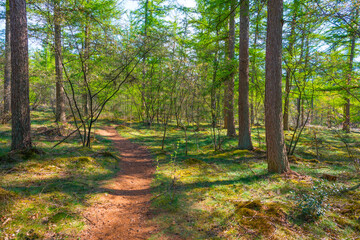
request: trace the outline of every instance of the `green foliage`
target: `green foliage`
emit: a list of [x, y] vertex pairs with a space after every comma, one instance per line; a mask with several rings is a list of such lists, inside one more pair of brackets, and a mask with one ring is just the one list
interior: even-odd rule
[[304, 221], [310, 222], [318, 220], [320, 217], [324, 215], [326, 210], [327, 210], [327, 206], [326, 202], [327, 202], [328, 193], [323, 188], [313, 187], [314, 188], [310, 191], [305, 193], [301, 193], [295, 196], [294, 201], [295, 199], [295, 209], [293, 214], [294, 214], [297, 219]]
[[329, 186], [321, 183], [323, 182], [319, 182], [314, 184], [312, 188], [306, 191], [301, 191], [297, 193], [293, 192], [294, 195], [295, 207], [292, 214], [296, 219], [301, 221], [310, 222], [317, 221], [320, 217], [324, 216], [327, 210], [329, 210], [329, 196], [338, 196], [344, 192], [344, 187], [335, 185], [335, 184]]

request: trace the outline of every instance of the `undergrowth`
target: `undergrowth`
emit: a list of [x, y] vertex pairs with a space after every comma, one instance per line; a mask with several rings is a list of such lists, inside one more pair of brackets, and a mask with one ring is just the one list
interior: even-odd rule
[[6, 154], [9, 150], [10, 144], [10, 127], [6, 125], [0, 126], [0, 156], [0, 239], [74, 239], [85, 226], [89, 224], [83, 213], [87, 206], [96, 201], [100, 195], [105, 193], [99, 187], [104, 180], [111, 179], [118, 170], [118, 161], [108, 140], [98, 137], [94, 140], [92, 149], [82, 148], [76, 136], [54, 149], [50, 149], [61, 137], [38, 134], [40, 128], [52, 128], [55, 124], [47, 120], [52, 117], [50, 112], [33, 112], [32, 117], [32, 124], [34, 145], [44, 153], [25, 157], [19, 153], [10, 157]]
[[[118, 131], [123, 135], [138, 143], [148, 146], [157, 160], [157, 170], [153, 184], [152, 212], [154, 216], [153, 220], [161, 230], [150, 239], [330, 239], [358, 239], [360, 232], [360, 190], [342, 191], [359, 183], [359, 176], [353, 160], [348, 158], [347, 150], [335, 132], [323, 128], [317, 137], [317, 146], [315, 147], [311, 129], [306, 129], [301, 137], [294, 156], [290, 158], [292, 170], [298, 172], [300, 176], [268, 175], [264, 145], [265, 139], [264, 129], [260, 126], [253, 130], [253, 141], [256, 151], [236, 150], [237, 139], [226, 137], [225, 130], [222, 134], [223, 142], [222, 151], [213, 151], [210, 128], [206, 125], [188, 127], [188, 152], [186, 156], [184, 132], [174, 125], [169, 125], [164, 150], [161, 150], [162, 136], [162, 125], [155, 125], [149, 127], [137, 122], [122, 123]], [[360, 136], [357, 132], [346, 136], [354, 156], [360, 157]], [[176, 150], [176, 172], [172, 159]], [[290, 139], [292, 133], [286, 132], [286, 138]]]
[[[145, 145], [151, 150], [156, 160], [157, 170], [152, 185], [153, 193], [151, 211], [152, 220], [159, 229], [150, 239], [358, 239], [360, 232], [360, 190], [351, 188], [359, 183], [358, 160], [360, 155], [360, 138], [359, 133], [346, 134], [340, 140], [332, 130], [322, 129], [318, 132], [315, 148], [312, 129], [305, 129], [294, 155], [290, 158], [291, 168], [300, 176], [268, 175], [264, 149], [265, 135], [263, 127], [259, 126], [253, 129], [253, 141], [256, 151], [237, 150], [237, 139], [228, 137], [222, 132], [222, 151], [214, 151], [209, 125], [189, 126], [187, 130], [187, 155], [184, 131], [179, 127], [169, 124], [163, 150], [161, 146], [163, 134], [161, 125], [146, 126], [137, 122], [111, 121], [104, 119], [97, 124], [102, 125], [115, 124], [119, 126], [117, 130], [132, 141]], [[50, 149], [59, 138], [55, 136], [42, 135], [39, 129], [44, 126], [50, 128], [54, 126], [49, 113], [33, 112], [34, 145], [45, 154], [34, 154], [25, 160], [21, 156], [3, 157], [0, 164], [0, 239], [76, 239], [77, 234], [89, 224], [83, 214], [86, 207], [95, 202], [100, 195], [105, 193], [99, 187], [103, 181], [113, 178], [118, 170], [117, 158], [111, 147], [111, 142], [97, 136], [94, 140], [92, 150], [80, 148], [75, 136], [53, 150]], [[0, 156], [5, 156], [10, 146], [10, 126], [3, 124], [0, 128]], [[291, 132], [286, 132], [286, 139], [291, 138]]]

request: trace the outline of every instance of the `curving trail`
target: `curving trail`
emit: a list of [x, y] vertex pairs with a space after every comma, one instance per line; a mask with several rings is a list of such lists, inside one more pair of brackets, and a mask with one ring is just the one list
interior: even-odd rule
[[104, 136], [113, 141], [114, 146], [117, 148], [121, 156], [120, 166], [120, 170], [117, 176], [108, 184], [102, 186], [101, 190], [107, 193], [103, 195], [98, 203], [92, 206], [86, 211], [85, 216], [90, 223], [90, 227], [81, 234], [80, 239], [93, 240], [119, 240], [146, 239], [156, 230], [156, 226], [152, 226], [148, 223], [149, 217], [149, 208], [151, 196], [150, 189], [150, 185], [155, 169], [152, 163], [152, 159], [146, 148], [133, 143], [119, 135], [113, 127], [108, 127], [101, 130], [97, 130], [97, 134]]

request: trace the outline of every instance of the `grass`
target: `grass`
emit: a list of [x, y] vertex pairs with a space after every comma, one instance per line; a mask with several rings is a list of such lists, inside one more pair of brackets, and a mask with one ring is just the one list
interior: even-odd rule
[[[185, 152], [185, 133], [174, 125], [169, 126], [164, 150], [161, 150], [162, 126], [156, 124], [149, 128], [139, 123], [122, 123], [118, 129], [120, 133], [135, 142], [148, 146], [157, 162], [157, 170], [153, 186], [152, 210], [155, 223], [160, 227], [160, 231], [150, 239], [166, 238], [171, 239], [333, 239], [359, 239], [360, 229], [360, 193], [359, 189], [341, 194], [332, 194], [336, 191], [359, 184], [359, 177], [354, 160], [350, 159], [344, 141], [349, 144], [352, 158], [360, 158], [360, 133], [341, 134], [342, 141], [335, 130], [317, 129], [317, 140], [319, 159], [313, 160], [317, 157], [313, 129], [306, 129], [291, 160], [291, 168], [305, 177], [287, 177], [280, 175], [268, 175], [264, 150], [265, 135], [263, 127], [253, 128], [253, 138], [257, 151], [236, 150], [237, 140], [226, 137], [223, 131], [223, 151], [213, 151], [211, 134], [206, 125], [200, 127], [201, 131], [196, 131], [195, 126], [189, 128], [188, 156]], [[302, 193], [311, 193], [317, 196], [314, 186], [335, 190], [328, 193], [322, 204], [325, 214], [314, 221], [299, 219], [296, 210], [300, 211], [296, 199], [302, 200]], [[336, 177], [335, 182], [324, 179], [324, 174]], [[291, 140], [291, 132], [286, 132], [287, 142]]]
[[[224, 137], [226, 132], [222, 131], [222, 151], [214, 151], [209, 126], [202, 124], [198, 130], [195, 126], [188, 127], [188, 155], [185, 154], [185, 135], [182, 129], [170, 123], [163, 151], [161, 147], [163, 134], [161, 125], [145, 126], [141, 123], [116, 121], [101, 119], [97, 125], [117, 124], [119, 133], [133, 141], [147, 146], [151, 151], [155, 160], [157, 169], [152, 186], [153, 192], [151, 212], [152, 220], [159, 230], [149, 239], [328, 239], [359, 239], [360, 229], [360, 189], [338, 194], [341, 190], [359, 184], [359, 171], [353, 160], [360, 157], [360, 134], [355, 132], [350, 134], [339, 133], [325, 128], [307, 128], [301, 137], [294, 156], [290, 158], [292, 169], [305, 177], [299, 177], [267, 174], [267, 165], [265, 161], [265, 132], [261, 126], [252, 129], [255, 151], [237, 150], [237, 139]], [[53, 150], [51, 148], [59, 138], [38, 134], [37, 129], [44, 126], [49, 128], [54, 127], [51, 112], [32, 112], [32, 126], [35, 146], [46, 153], [27, 156], [1, 157], [0, 166], [0, 239], [75, 239], [78, 233], [89, 224], [83, 214], [86, 208], [95, 202], [104, 191], [99, 187], [103, 182], [112, 179], [119, 169], [110, 141], [97, 136], [91, 150], [79, 147], [78, 139], [72, 138]], [[299, 202], [303, 201], [305, 196], [313, 196], [318, 201], [319, 192], [313, 188], [325, 189], [326, 197], [319, 205], [325, 210], [323, 215], [313, 221], [299, 218]], [[5, 156], [10, 146], [11, 128], [3, 124], [0, 128], [0, 156]], [[335, 177], [334, 181], [326, 181], [325, 174]], [[287, 143], [291, 138], [291, 132], [286, 132]], [[318, 131], [315, 143], [314, 130]]]
[[[99, 187], [102, 182], [112, 178], [118, 170], [118, 160], [110, 154], [97, 154], [103, 152], [112, 152], [111, 142], [98, 136], [91, 150], [79, 147], [78, 139], [74, 138], [61, 145], [53, 150], [50, 148], [57, 142], [55, 137], [34, 134], [34, 144], [46, 153], [39, 155], [35, 154], [25, 159], [21, 156], [14, 156], [10, 159], [3, 155], [9, 151], [10, 135], [10, 126], [0, 126], [0, 150], [3, 156], [0, 162], [0, 239], [72, 239], [88, 224], [83, 215], [84, 209], [98, 199], [100, 195], [105, 193]], [[37, 129], [44, 126], [49, 127], [53, 125], [50, 112], [34, 112], [32, 116], [32, 128], [35, 134]]]

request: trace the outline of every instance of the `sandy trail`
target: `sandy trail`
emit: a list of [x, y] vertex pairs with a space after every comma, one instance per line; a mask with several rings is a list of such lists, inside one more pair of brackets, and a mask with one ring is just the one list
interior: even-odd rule
[[98, 203], [88, 209], [84, 215], [90, 222], [90, 227], [81, 234], [80, 239], [92, 240], [96, 239], [113, 240], [119, 240], [146, 239], [157, 229], [148, 223], [149, 217], [149, 208], [151, 195], [150, 190], [150, 185], [155, 169], [152, 163], [151, 156], [146, 148], [133, 143], [119, 135], [113, 127], [108, 127], [101, 130], [97, 130], [97, 134], [112, 140], [114, 145], [121, 155], [120, 170], [115, 179], [111, 180], [111, 183], [102, 186], [101, 190], [107, 193], [102, 196]]

